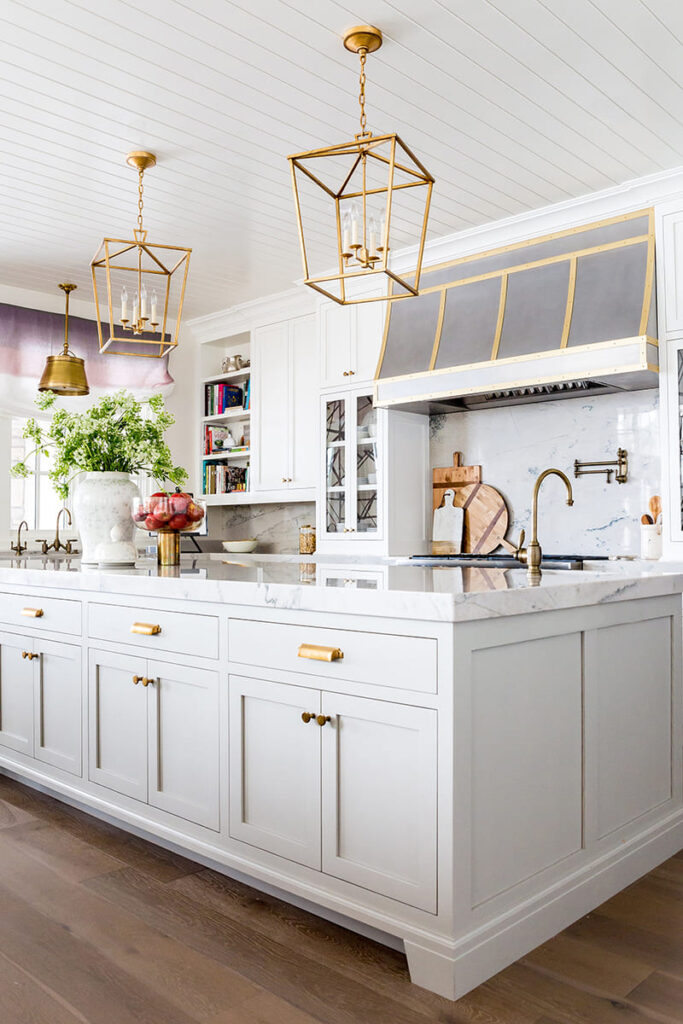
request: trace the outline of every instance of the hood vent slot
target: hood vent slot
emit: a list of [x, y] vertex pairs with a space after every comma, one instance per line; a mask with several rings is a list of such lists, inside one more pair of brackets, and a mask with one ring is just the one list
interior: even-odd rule
[[633, 390], [657, 386], [656, 308], [654, 298], [654, 231], [652, 210], [645, 210], [423, 270], [421, 293], [408, 301], [390, 304], [377, 379], [377, 401], [380, 406], [397, 405], [417, 411], [468, 408], [571, 397], [591, 391]]

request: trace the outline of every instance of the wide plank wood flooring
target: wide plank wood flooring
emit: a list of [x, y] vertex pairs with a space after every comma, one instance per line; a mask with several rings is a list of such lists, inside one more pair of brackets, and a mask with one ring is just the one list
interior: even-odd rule
[[132, 836], [0, 775], [0, 1024], [332, 1024], [604, 1024], [683, 1023], [683, 853], [674, 858], [455, 1004], [410, 985], [403, 956]]

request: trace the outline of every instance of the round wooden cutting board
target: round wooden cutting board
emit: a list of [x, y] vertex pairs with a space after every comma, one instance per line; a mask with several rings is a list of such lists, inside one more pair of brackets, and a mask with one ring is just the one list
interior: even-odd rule
[[508, 527], [508, 510], [502, 495], [494, 488], [489, 485], [477, 483], [454, 487], [454, 506], [464, 508], [464, 525], [462, 551], [466, 553], [478, 553], [485, 554], [493, 552], [501, 543], [505, 537]]

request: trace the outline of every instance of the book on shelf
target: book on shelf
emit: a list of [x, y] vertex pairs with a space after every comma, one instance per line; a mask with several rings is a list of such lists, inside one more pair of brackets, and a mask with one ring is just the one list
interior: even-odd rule
[[248, 467], [241, 467], [231, 466], [220, 463], [203, 462], [203, 493], [208, 495], [215, 494], [224, 494], [236, 492], [248, 491], [249, 473]]
[[204, 416], [221, 415], [229, 409], [243, 407], [244, 393], [241, 387], [231, 384], [222, 383], [205, 385]]
[[250, 410], [251, 384], [251, 376], [247, 381], [244, 398], [244, 407], [245, 411]]
[[242, 433], [236, 438], [228, 427], [207, 424], [204, 428], [204, 444], [203, 455], [249, 452], [249, 438], [247, 433]]

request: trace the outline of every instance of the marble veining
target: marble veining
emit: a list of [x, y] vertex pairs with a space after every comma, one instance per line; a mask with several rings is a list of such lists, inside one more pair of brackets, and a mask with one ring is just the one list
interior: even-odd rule
[[[333, 561], [302, 562], [297, 559], [246, 559], [239, 561], [205, 555], [182, 557], [180, 569], [160, 575], [155, 562], [145, 561], [130, 569], [94, 569], [80, 565], [77, 559], [22, 559], [18, 563], [8, 559], [0, 564], [0, 587], [37, 587], [44, 594], [74, 591], [100, 595], [123, 594], [146, 601], [153, 598], [191, 602], [358, 615], [370, 618], [377, 616], [447, 622], [482, 620], [683, 592], [683, 573], [651, 563], [611, 563], [591, 572], [545, 571], [539, 587], [529, 587], [525, 570], [437, 568], [410, 565], [393, 560], [360, 563]], [[357, 585], [362, 571], [362, 587]]]
[[296, 552], [298, 548], [298, 534], [300, 526], [316, 523], [316, 508], [314, 502], [295, 502], [291, 503], [272, 503], [237, 506], [213, 506], [209, 508], [208, 527], [208, 539], [202, 541], [202, 547], [208, 550], [219, 550], [221, 540], [233, 540], [253, 537], [258, 540], [259, 553], [277, 553]]
[[[544, 552], [568, 554], [637, 554], [640, 549], [639, 521], [651, 494], [660, 493], [660, 476], [658, 391], [649, 390], [624, 394], [605, 395], [434, 416], [431, 421], [431, 466], [451, 465], [453, 452], [461, 450], [466, 464], [482, 464], [483, 481], [497, 488], [505, 497], [510, 513], [509, 539], [516, 540], [522, 527], [529, 533], [533, 484], [538, 474], [551, 465], [564, 471], [571, 478], [576, 504], [568, 509], [560, 481], [549, 479], [544, 484], [540, 501], [539, 538]], [[629, 459], [629, 478], [627, 484], [607, 483], [605, 477], [594, 475], [573, 479], [573, 461], [615, 460], [618, 447], [627, 448]]]

